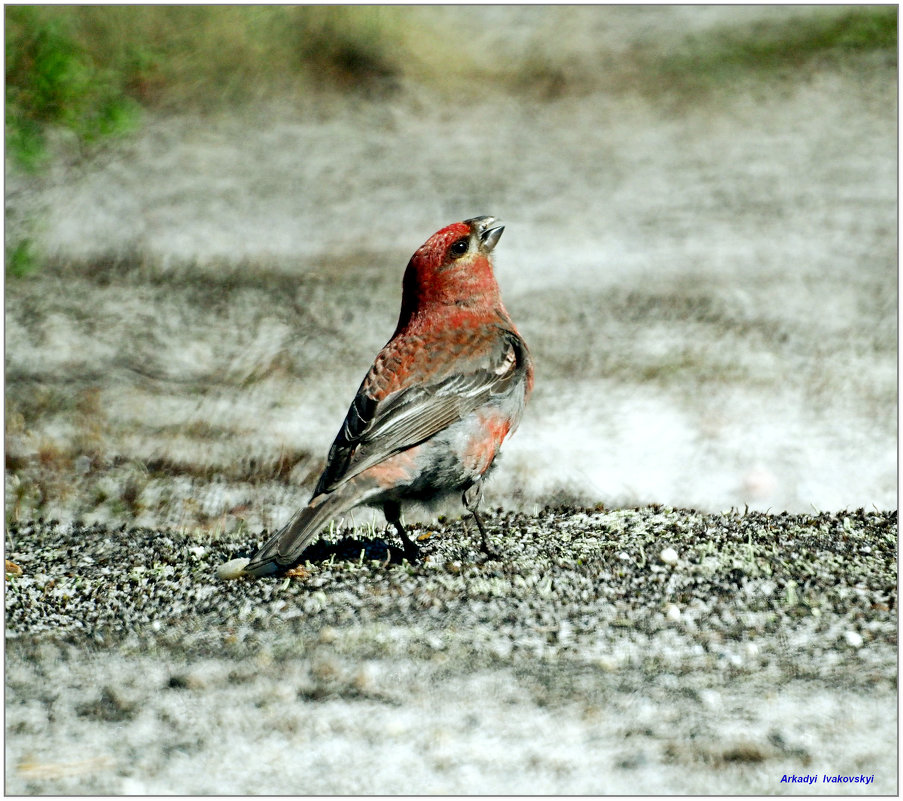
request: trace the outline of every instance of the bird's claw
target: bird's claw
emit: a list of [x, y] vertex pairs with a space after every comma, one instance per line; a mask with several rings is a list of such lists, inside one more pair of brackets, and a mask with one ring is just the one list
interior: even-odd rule
[[498, 561], [501, 559], [501, 555], [497, 550], [490, 546], [485, 537], [481, 541], [480, 549], [485, 556], [487, 561]]
[[413, 565], [421, 561], [421, 553], [418, 547], [412, 543], [406, 542], [404, 548], [404, 558]]

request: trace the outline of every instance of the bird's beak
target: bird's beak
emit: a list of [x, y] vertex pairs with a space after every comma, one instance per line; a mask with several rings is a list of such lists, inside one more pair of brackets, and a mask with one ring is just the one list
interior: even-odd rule
[[499, 222], [495, 217], [489, 216], [482, 216], [463, 221], [470, 226], [472, 232], [478, 236], [480, 241], [479, 248], [483, 253], [488, 254], [494, 249], [504, 229], [504, 225]]
[[500, 224], [491, 224], [492, 226], [480, 233], [480, 247], [484, 252], [489, 253], [492, 251], [498, 242], [504, 230], [504, 225]]

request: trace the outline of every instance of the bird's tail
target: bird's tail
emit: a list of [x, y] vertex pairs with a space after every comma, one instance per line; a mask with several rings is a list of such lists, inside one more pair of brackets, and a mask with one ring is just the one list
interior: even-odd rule
[[264, 576], [289, 568], [297, 563], [310, 540], [318, 533], [326, 521], [363, 502], [379, 490], [375, 487], [363, 489], [352, 479], [329, 493], [323, 493], [313, 498], [307, 506], [299, 510], [286, 525], [268, 540], [251, 558], [240, 573], [246, 575]]

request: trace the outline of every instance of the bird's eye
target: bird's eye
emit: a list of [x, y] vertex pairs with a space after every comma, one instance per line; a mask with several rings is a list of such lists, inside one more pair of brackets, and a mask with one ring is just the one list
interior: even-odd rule
[[452, 257], [456, 259], [461, 257], [468, 251], [469, 245], [469, 240], [466, 238], [462, 238], [453, 243], [450, 248], [450, 253]]

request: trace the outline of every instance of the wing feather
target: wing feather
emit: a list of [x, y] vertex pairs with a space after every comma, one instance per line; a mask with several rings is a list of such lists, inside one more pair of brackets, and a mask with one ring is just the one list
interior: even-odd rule
[[437, 381], [405, 387], [378, 401], [365, 392], [366, 380], [362, 385], [330, 450], [328, 461], [314, 494], [331, 491], [355, 475], [399, 452], [425, 441], [487, 402], [492, 396], [503, 393], [525, 361], [524, 345], [516, 333], [503, 329], [498, 339], [498, 346], [470, 372], [454, 374]]

